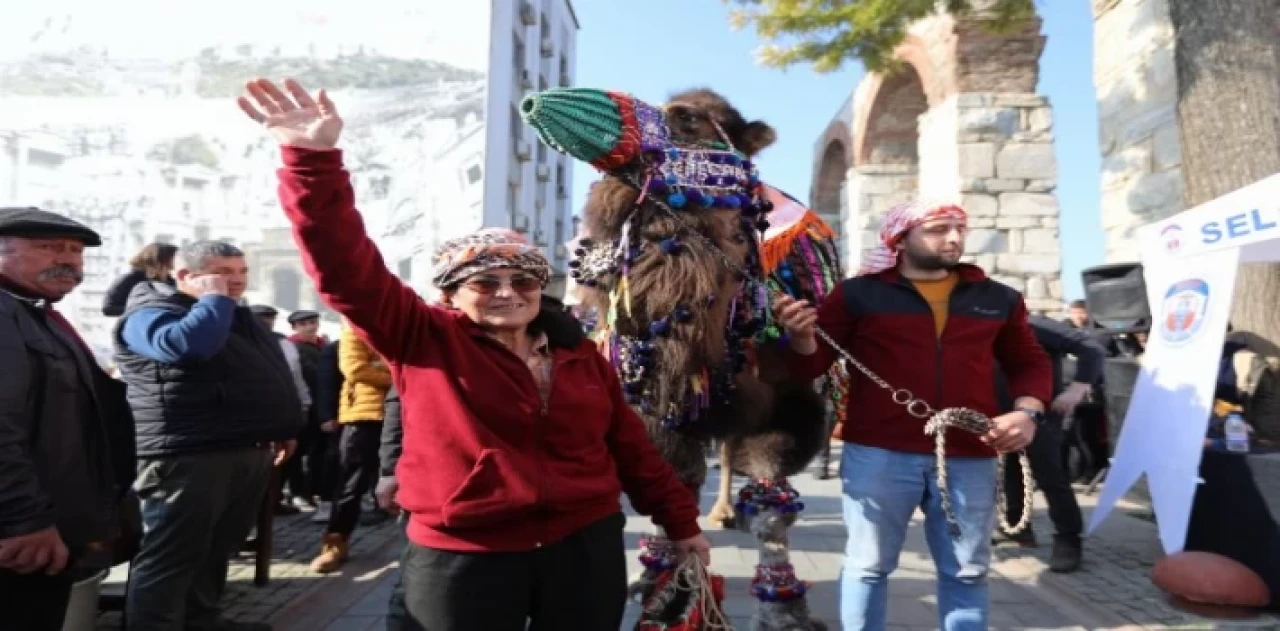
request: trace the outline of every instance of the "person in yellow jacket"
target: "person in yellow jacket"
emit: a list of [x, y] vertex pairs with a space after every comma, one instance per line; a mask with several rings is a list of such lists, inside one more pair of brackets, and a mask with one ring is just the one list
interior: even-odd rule
[[321, 553], [311, 562], [311, 570], [320, 573], [328, 573], [339, 569], [347, 559], [349, 539], [358, 522], [363, 498], [368, 495], [379, 476], [379, 450], [383, 420], [383, 402], [392, 383], [389, 369], [378, 355], [348, 326], [344, 325], [339, 342], [339, 368], [344, 379], [339, 398], [338, 422], [340, 426], [339, 450], [340, 486], [336, 493], [330, 518], [322, 542]]

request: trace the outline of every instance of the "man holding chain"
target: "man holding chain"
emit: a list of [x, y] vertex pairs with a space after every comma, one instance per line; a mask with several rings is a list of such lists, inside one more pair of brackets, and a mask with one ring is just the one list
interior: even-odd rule
[[[842, 458], [843, 512], [849, 535], [841, 581], [841, 616], [844, 629], [885, 629], [887, 619], [888, 577], [896, 567], [912, 515], [918, 507], [925, 513], [926, 538], [938, 572], [938, 606], [941, 628], [949, 631], [987, 629], [989, 599], [986, 579], [991, 553], [990, 535], [997, 516], [997, 454], [1020, 451], [1031, 442], [1052, 392], [1050, 361], [1028, 326], [1026, 306], [1019, 292], [988, 277], [979, 267], [960, 263], [967, 231], [967, 215], [959, 206], [916, 201], [893, 206], [884, 217], [878, 247], [866, 257], [857, 277], [839, 283], [816, 310], [806, 302], [784, 297], [775, 304], [775, 315], [788, 332], [792, 369], [800, 378], [818, 378], [841, 353], [816, 335], [819, 328], [877, 377], [852, 369]], [[927, 405], [929, 409], [966, 408], [992, 418], [985, 435], [956, 430], [946, 432], [946, 469], [939, 472], [933, 443], [918, 412]], [[1007, 372], [1014, 411], [1001, 415], [991, 377], [997, 360]], [[943, 492], [948, 487], [958, 532], [949, 531]]]

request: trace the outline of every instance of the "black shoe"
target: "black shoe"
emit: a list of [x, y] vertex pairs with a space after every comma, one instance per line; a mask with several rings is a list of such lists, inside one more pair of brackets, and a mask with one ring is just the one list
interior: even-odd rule
[[1076, 571], [1082, 563], [1082, 542], [1078, 536], [1057, 535], [1055, 539], [1049, 564], [1050, 570], [1056, 573], [1068, 573]]
[[992, 545], [999, 547], [1009, 547], [1014, 546], [1024, 548], [1035, 548], [1039, 546], [1033, 529], [1029, 524], [1027, 527], [1015, 534], [1009, 534], [998, 526], [996, 533], [992, 538]]

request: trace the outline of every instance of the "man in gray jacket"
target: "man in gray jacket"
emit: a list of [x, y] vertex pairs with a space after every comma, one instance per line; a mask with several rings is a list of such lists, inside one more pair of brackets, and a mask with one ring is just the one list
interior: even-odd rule
[[89, 228], [62, 216], [32, 208], [0, 208], [0, 537], [0, 599], [13, 605], [4, 609], [0, 627], [17, 630], [61, 628], [73, 582], [110, 565], [110, 548], [119, 535], [120, 501], [134, 478], [133, 428], [121, 385], [107, 377], [71, 324], [52, 307], [83, 280], [84, 248], [101, 245], [99, 236]]

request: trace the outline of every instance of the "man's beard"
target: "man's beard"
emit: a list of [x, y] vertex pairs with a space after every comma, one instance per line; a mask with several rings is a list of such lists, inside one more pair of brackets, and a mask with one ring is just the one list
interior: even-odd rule
[[83, 281], [83, 272], [69, 265], [56, 265], [40, 272], [37, 276], [37, 281], [69, 280], [73, 280], [78, 284]]
[[903, 251], [903, 255], [911, 265], [917, 269], [927, 271], [946, 270], [950, 270], [959, 265], [959, 256], [956, 256], [954, 260], [948, 260], [952, 257], [946, 257], [935, 254], [914, 252], [909, 249]]

